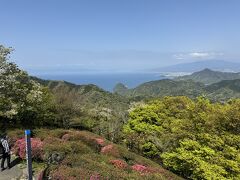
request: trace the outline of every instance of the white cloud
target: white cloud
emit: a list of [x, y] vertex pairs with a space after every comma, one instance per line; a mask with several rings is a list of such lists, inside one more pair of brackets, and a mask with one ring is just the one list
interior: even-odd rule
[[195, 58], [204, 58], [212, 56], [212, 53], [202, 52], [192, 52], [194, 53], [189, 53], [189, 56]]
[[222, 56], [225, 54], [218, 52], [192, 52], [188, 53], [184, 53], [178, 54], [173, 55], [174, 58], [180, 60], [187, 59], [185, 60], [192, 59], [214, 59], [218, 57]]

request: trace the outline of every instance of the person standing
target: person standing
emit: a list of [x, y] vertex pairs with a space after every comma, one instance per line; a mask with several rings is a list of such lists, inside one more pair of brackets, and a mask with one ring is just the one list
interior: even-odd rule
[[9, 144], [5, 135], [1, 140], [1, 144], [3, 148], [2, 157], [1, 166], [1, 170], [2, 172], [5, 168], [4, 167], [5, 160], [7, 159], [7, 166], [9, 170], [10, 168], [10, 158], [11, 160], [10, 149]]

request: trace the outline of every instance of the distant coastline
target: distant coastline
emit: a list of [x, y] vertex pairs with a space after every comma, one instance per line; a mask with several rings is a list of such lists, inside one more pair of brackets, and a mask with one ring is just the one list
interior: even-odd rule
[[76, 84], [94, 84], [104, 89], [105, 90], [112, 92], [114, 87], [117, 83], [122, 83], [128, 87], [129, 88], [133, 88], [144, 82], [163, 79], [168, 78], [162, 74], [158, 73], [111, 73], [107, 73], [105, 74], [55, 74], [47, 74], [37, 75], [37, 77], [48, 80], [62, 80], [70, 82]]

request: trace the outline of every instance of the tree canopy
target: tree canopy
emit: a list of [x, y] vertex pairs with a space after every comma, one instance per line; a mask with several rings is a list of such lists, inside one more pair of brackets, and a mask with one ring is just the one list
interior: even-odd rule
[[224, 104], [215, 103], [211, 103], [208, 99], [201, 97], [194, 101], [186, 97], [166, 97], [162, 99], [150, 102], [144, 105], [138, 106], [130, 113], [130, 118], [128, 122], [124, 127], [125, 141], [130, 148], [140, 152], [146, 156], [161, 161], [168, 168], [174, 172], [191, 179], [239, 179], [240, 177], [240, 119], [240, 100], [236, 99]]
[[50, 102], [51, 96], [48, 92], [48, 90], [30, 78], [28, 74], [24, 71], [20, 70], [17, 65], [9, 61], [10, 55], [13, 50], [12, 48], [6, 48], [0, 44], [0, 114], [1, 124], [10, 124], [26, 126], [42, 125], [49, 122], [51, 114], [50, 112], [51, 104]]

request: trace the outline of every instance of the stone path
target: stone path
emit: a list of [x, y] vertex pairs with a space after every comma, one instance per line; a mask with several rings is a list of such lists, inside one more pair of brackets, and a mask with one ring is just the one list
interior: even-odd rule
[[[16, 159], [16, 157], [12, 157], [12, 160], [11, 160], [13, 164], [13, 167], [10, 169], [6, 169], [3, 171], [1, 172], [0, 170], [0, 180], [27, 180], [27, 169], [23, 167], [20, 167], [23, 165], [19, 164], [17, 157]], [[36, 177], [37, 175], [32, 179], [34, 180], [39, 179]], [[5, 161], [5, 163], [5, 168], [7, 165]], [[0, 160], [1, 162], [1, 158]]]
[[[20, 178], [23, 174], [23, 170], [18, 167], [18, 165], [13, 166], [11, 169], [6, 169], [3, 171], [1, 172], [0, 170], [0, 180], [16, 180], [20, 179]], [[15, 159], [16, 161], [15, 157], [12, 161], [14, 162]], [[7, 166], [5, 161], [5, 167]]]

